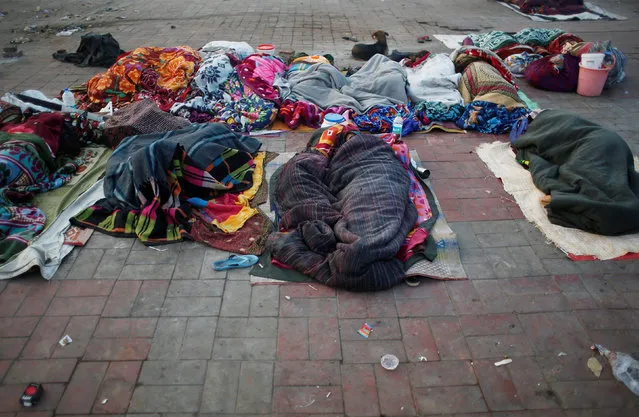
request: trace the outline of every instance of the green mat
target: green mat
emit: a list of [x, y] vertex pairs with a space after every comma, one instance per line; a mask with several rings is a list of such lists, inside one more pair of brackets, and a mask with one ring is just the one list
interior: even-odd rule
[[[274, 280], [292, 282], [316, 282], [312, 278], [294, 269], [284, 269], [273, 265], [271, 261], [271, 254], [269, 250], [265, 250], [258, 262], [250, 271], [251, 276], [259, 277]], [[275, 213], [268, 209], [273, 198], [273, 182], [276, 181], [282, 167], [296, 153], [282, 153], [265, 167], [265, 181], [268, 181], [269, 189], [269, 203], [262, 207], [269, 217], [274, 221]], [[437, 242], [429, 235], [423, 253], [417, 253], [404, 263], [404, 266], [407, 271], [415, 265], [423, 261], [430, 263], [437, 255]], [[426, 194], [433, 216], [420, 226], [431, 229], [440, 216], [440, 208], [434, 194], [429, 186], [415, 173], [416, 177], [421, 184]], [[415, 151], [411, 151], [411, 157], [417, 161], [419, 158]]]

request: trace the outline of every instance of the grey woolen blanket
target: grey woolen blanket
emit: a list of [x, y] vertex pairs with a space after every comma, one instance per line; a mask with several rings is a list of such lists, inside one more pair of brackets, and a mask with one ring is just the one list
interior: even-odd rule
[[314, 103], [323, 110], [335, 106], [341, 106], [352, 109], [359, 113], [364, 113], [374, 106], [389, 106], [408, 103], [406, 88], [407, 82], [407, 75], [402, 66], [383, 55], [377, 54], [370, 59], [358, 72], [349, 77], [344, 76], [337, 68], [328, 64], [316, 64], [304, 71], [295, 72], [289, 75], [287, 80], [279, 79], [275, 84], [280, 90], [282, 100], [303, 101]]

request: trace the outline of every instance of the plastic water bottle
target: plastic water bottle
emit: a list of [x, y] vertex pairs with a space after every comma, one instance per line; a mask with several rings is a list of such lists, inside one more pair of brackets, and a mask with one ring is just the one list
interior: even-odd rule
[[65, 88], [65, 89], [62, 95], [63, 107], [63, 111], [69, 111], [73, 109], [75, 109], [76, 105], [74, 94], [70, 92], [68, 88]]
[[402, 136], [403, 122], [403, 118], [398, 115], [394, 118], [392, 128], [392, 133], [398, 135], [396, 136], [400, 137]]
[[618, 380], [626, 385], [635, 395], [639, 395], [639, 361], [634, 358], [630, 355], [622, 352], [617, 352], [611, 351], [599, 344], [595, 344], [593, 347], [601, 354], [607, 358], [611, 366], [614, 377]]

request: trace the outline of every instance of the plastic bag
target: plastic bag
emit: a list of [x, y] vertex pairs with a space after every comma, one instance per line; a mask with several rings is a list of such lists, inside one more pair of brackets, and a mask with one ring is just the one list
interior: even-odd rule
[[205, 59], [213, 55], [230, 52], [235, 54], [240, 61], [255, 53], [254, 49], [249, 44], [245, 42], [217, 41], [212, 41], [203, 46], [199, 51], [200, 55]]
[[601, 345], [595, 344], [594, 347], [598, 352], [607, 358], [612, 368], [612, 372], [616, 379], [624, 383], [635, 395], [639, 395], [639, 361], [638, 361], [628, 354], [620, 352], [611, 351]]

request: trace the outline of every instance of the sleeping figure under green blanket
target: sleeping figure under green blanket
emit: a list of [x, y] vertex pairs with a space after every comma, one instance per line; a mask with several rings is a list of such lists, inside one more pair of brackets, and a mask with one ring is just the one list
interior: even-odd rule
[[526, 132], [512, 143], [517, 152], [517, 160], [530, 171], [536, 186], [549, 197], [545, 202], [549, 220], [554, 224], [583, 230], [602, 235], [617, 235], [639, 232], [639, 174], [635, 168], [633, 153], [624, 139], [614, 132], [582, 117], [566, 111], [553, 109], [543, 111], [530, 124]]

